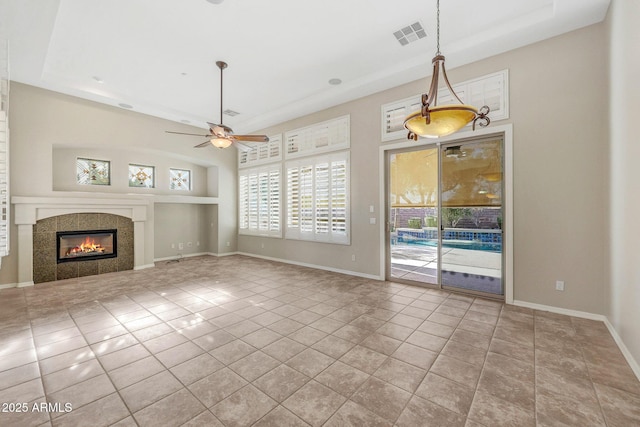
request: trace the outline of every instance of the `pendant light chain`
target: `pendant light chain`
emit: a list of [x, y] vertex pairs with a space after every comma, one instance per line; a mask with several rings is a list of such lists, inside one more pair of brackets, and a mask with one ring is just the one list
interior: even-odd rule
[[[432, 60], [433, 70], [430, 86], [428, 92], [422, 94], [420, 111], [410, 114], [405, 120], [403, 126], [409, 131], [407, 136], [409, 140], [418, 141], [418, 136], [436, 138], [449, 135], [458, 131], [471, 122], [473, 131], [477, 125], [484, 128], [490, 124], [489, 114], [490, 110], [486, 105], [478, 109], [470, 105], [466, 105], [455, 92], [448, 79], [445, 67], [445, 58], [440, 51], [440, 0], [436, 0], [437, 10], [436, 18], [437, 22], [436, 30], [437, 38], [437, 51], [435, 56]], [[442, 78], [445, 86], [458, 104], [446, 105], [438, 105], [439, 78]]]
[[436, 55], [441, 55], [440, 48], [440, 2], [441, 1], [437, 0], [437, 50]]

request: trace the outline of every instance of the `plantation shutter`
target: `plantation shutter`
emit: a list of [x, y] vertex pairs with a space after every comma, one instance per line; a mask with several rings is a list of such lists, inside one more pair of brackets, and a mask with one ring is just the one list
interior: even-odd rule
[[280, 214], [281, 216], [280, 164], [250, 169], [241, 170], [239, 174], [239, 234], [244, 234], [277, 237], [281, 237]]
[[349, 157], [348, 151], [325, 156], [315, 157], [291, 161], [286, 163], [287, 177], [287, 225], [284, 236], [289, 239], [309, 240], [345, 244], [349, 244], [349, 169], [348, 165]]

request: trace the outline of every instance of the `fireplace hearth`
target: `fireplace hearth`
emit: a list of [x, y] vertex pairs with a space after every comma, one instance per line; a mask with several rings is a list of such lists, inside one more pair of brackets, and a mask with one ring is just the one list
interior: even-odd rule
[[117, 229], [110, 229], [106, 230], [63, 231], [56, 233], [57, 263], [84, 261], [112, 258], [117, 257]]

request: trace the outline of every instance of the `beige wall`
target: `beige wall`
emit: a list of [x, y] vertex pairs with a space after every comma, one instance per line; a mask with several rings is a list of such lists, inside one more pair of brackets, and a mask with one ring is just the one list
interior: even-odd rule
[[[201, 133], [200, 129], [137, 113], [17, 83], [12, 81], [10, 97], [11, 161], [11, 196], [57, 196], [70, 193], [55, 190], [78, 190], [69, 184], [69, 175], [63, 175], [62, 166], [75, 152], [108, 156], [122, 164], [137, 159], [148, 159], [161, 162], [168, 167], [190, 166], [195, 170], [194, 178], [200, 181], [190, 195], [207, 196], [218, 196], [220, 202], [234, 210], [236, 205], [235, 186], [235, 176], [237, 157], [235, 150], [193, 149], [193, 145], [201, 141], [185, 136], [166, 134], [165, 130]], [[154, 239], [155, 230], [172, 228], [172, 222], [164, 223], [167, 216], [161, 207], [159, 224], [154, 217], [154, 211], [152, 203], [145, 226], [145, 264], [153, 264], [155, 246]], [[17, 228], [12, 225], [11, 255], [2, 259], [0, 271], [0, 284], [8, 284], [17, 282]], [[236, 220], [233, 214], [222, 224], [229, 229], [208, 229], [208, 236], [222, 234], [228, 239], [235, 236]], [[209, 225], [215, 216], [211, 207], [203, 208], [197, 205], [181, 208], [188, 211], [185, 216], [200, 215], [207, 218]], [[231, 185], [222, 191], [212, 187], [216, 185], [220, 174], [233, 177]], [[133, 193], [123, 181], [109, 189], [120, 194]], [[217, 250], [217, 245], [212, 249], [207, 245], [202, 252]], [[176, 194], [158, 189], [155, 193]], [[219, 252], [231, 252], [225, 247]]]
[[637, 216], [640, 211], [640, 169], [637, 164], [640, 157], [640, 145], [638, 141], [638, 117], [640, 117], [640, 87], [637, 82], [640, 77], [640, 56], [637, 51], [640, 44], [640, 30], [637, 25], [640, 14], [640, 2], [614, 0], [609, 11], [608, 21], [610, 48], [610, 186], [609, 198], [604, 200], [610, 202], [610, 212], [607, 230], [611, 235], [610, 252], [610, 272], [608, 283], [609, 319], [636, 361], [640, 361], [640, 223]]
[[[605, 179], [607, 123], [594, 115], [593, 104], [607, 97], [606, 67], [602, 60], [607, 50], [604, 24], [599, 24], [449, 71], [450, 80], [457, 82], [509, 68], [510, 88], [510, 120], [494, 124], [512, 123], [514, 135], [514, 299], [599, 314], [604, 313], [606, 254], [603, 246], [607, 233], [604, 226], [606, 189]], [[245, 236], [238, 236], [239, 251], [378, 276], [380, 269], [379, 253], [384, 249], [379, 239], [378, 226], [369, 224], [369, 206], [374, 204], [378, 221], [384, 218], [378, 210], [380, 196], [378, 161], [380, 142], [380, 106], [427, 90], [428, 80], [424, 79], [263, 130], [268, 134], [286, 131], [346, 114], [351, 114], [351, 198], [352, 242], [350, 246], [334, 245]], [[565, 280], [565, 292], [555, 291], [555, 280]], [[356, 254], [356, 262], [351, 261], [351, 254]]]
[[[202, 205], [163, 203], [156, 203], [154, 210], [154, 221], [155, 225], [154, 240], [154, 255], [156, 260], [171, 257], [175, 257], [179, 254], [183, 256], [193, 254], [210, 252], [209, 246], [208, 221], [208, 205]], [[183, 249], [179, 249], [179, 243], [183, 243]]]

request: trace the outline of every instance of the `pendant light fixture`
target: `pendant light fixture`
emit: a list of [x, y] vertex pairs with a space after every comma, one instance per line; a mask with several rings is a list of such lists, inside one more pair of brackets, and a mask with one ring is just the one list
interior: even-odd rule
[[[488, 114], [490, 110], [486, 105], [478, 109], [470, 105], [464, 104], [452, 88], [447, 77], [445, 67], [445, 58], [440, 51], [440, 1], [437, 0], [437, 52], [432, 60], [433, 68], [432, 78], [428, 94], [422, 94], [421, 101], [422, 105], [421, 110], [408, 116], [404, 122], [404, 127], [409, 131], [408, 139], [417, 141], [418, 137], [437, 138], [455, 133], [472, 121], [474, 130], [477, 123], [481, 128], [489, 125], [490, 121]], [[440, 72], [442, 68], [442, 77], [448, 89], [459, 104], [437, 105], [438, 97], [438, 88]]]

